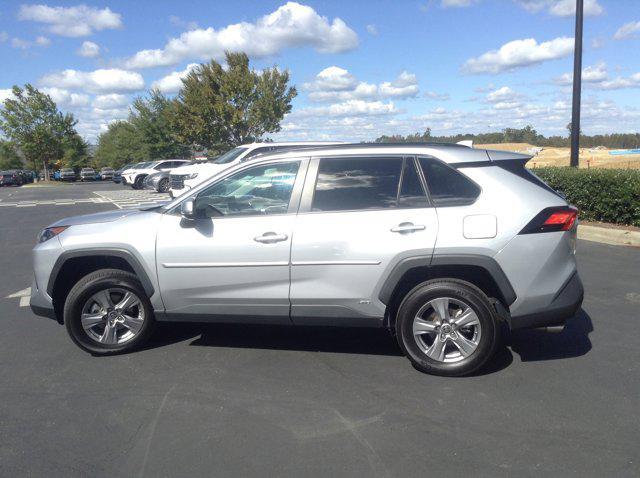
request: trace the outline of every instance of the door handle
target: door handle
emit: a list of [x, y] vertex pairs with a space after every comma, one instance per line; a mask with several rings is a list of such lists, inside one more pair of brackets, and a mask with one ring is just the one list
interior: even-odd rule
[[395, 227], [391, 228], [391, 232], [403, 233], [408, 232], [412, 232], [424, 230], [427, 228], [423, 225], [415, 225], [412, 223], [408, 222], [404, 222]]
[[278, 234], [274, 232], [267, 232], [260, 236], [254, 237], [254, 241], [262, 243], [275, 243], [285, 241], [288, 239], [288, 235], [284, 234]]

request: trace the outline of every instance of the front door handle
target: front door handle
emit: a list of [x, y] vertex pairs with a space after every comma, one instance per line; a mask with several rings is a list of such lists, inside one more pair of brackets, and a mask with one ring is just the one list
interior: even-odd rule
[[275, 243], [285, 241], [288, 239], [288, 235], [284, 234], [278, 234], [274, 232], [267, 232], [260, 236], [254, 237], [254, 241], [262, 243]]
[[391, 228], [391, 232], [401, 233], [412, 232], [424, 230], [427, 228], [423, 225], [415, 225], [412, 223], [408, 222], [404, 222], [395, 227]]

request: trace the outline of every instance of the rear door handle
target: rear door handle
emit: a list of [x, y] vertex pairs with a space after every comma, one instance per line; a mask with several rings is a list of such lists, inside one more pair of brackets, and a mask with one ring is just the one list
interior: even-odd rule
[[415, 225], [412, 223], [408, 222], [404, 222], [395, 227], [391, 228], [391, 232], [402, 233], [419, 231], [424, 230], [427, 228], [423, 225]]
[[260, 236], [254, 237], [254, 241], [262, 243], [275, 243], [285, 241], [288, 239], [288, 235], [284, 234], [278, 234], [274, 232], [267, 232]]

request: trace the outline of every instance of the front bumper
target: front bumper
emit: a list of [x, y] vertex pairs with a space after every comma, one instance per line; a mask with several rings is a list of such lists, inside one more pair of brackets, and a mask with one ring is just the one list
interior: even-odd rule
[[549, 305], [543, 309], [526, 315], [510, 317], [510, 325], [512, 330], [531, 328], [559, 326], [564, 325], [568, 319], [572, 318], [580, 308], [582, 304], [584, 295], [584, 291], [582, 283], [577, 272], [575, 272], [564, 285]]
[[56, 320], [62, 324], [61, 320], [56, 316], [51, 297], [43, 290], [38, 288], [38, 284], [34, 278], [31, 286], [30, 307], [34, 314], [40, 316]]

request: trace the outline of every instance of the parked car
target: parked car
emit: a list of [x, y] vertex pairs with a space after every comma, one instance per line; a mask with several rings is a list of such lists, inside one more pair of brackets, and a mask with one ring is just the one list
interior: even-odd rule
[[19, 174], [21, 175], [23, 180], [23, 184], [33, 183], [34, 181], [34, 175], [32, 171], [28, 170], [19, 170]]
[[63, 181], [71, 181], [75, 182], [77, 180], [77, 176], [74, 170], [70, 168], [64, 168], [60, 170], [60, 180]]
[[96, 173], [95, 169], [91, 168], [82, 168], [80, 172], [80, 180], [84, 182], [85, 181], [95, 181], [96, 177]]
[[333, 142], [312, 142], [307, 142], [260, 143], [253, 143], [240, 146], [233, 149], [220, 156], [208, 161], [200, 162], [195, 163], [188, 167], [183, 167], [178, 171], [171, 171], [171, 187], [169, 192], [172, 197], [176, 197], [182, 194], [224, 170], [235, 165], [247, 160], [258, 157], [259, 155], [282, 151], [307, 147], [325, 146], [341, 143]]
[[134, 189], [142, 189], [144, 180], [149, 174], [153, 174], [159, 171], [167, 171], [184, 165], [190, 162], [189, 160], [177, 159], [170, 159], [166, 160], [162, 160], [140, 163], [127, 170], [123, 171], [122, 176], [122, 184], [129, 185]]
[[191, 161], [184, 164], [186, 165], [175, 168], [170, 171], [161, 171], [147, 176], [144, 181], [144, 188], [154, 190], [160, 193], [168, 193], [170, 189], [170, 176], [172, 172], [175, 174], [179, 173], [180, 170], [187, 167], [194, 163]]
[[122, 167], [114, 172], [113, 179], [112, 177], [113, 182], [118, 184], [121, 183], [122, 179], [122, 172], [128, 169], [131, 169], [134, 165], [134, 163], [130, 163], [132, 164], [127, 164]]
[[16, 170], [9, 170], [5, 171], [0, 171], [0, 186], [21, 186], [23, 183], [23, 179], [21, 174]]
[[113, 168], [111, 168], [105, 167], [100, 170], [99, 175], [101, 180], [112, 180], [115, 172]]
[[584, 295], [575, 260], [577, 210], [523, 166], [531, 156], [501, 151], [490, 151], [455, 145], [427, 144], [366, 144], [335, 146], [273, 154], [236, 165], [166, 205], [144, 210], [118, 210], [61, 220], [44, 229], [34, 250], [35, 279], [31, 288], [31, 307], [36, 314], [58, 318], [78, 346], [98, 356], [128, 351], [145, 343], [157, 321], [195, 321], [384, 327], [394, 332], [402, 350], [418, 370], [439, 375], [456, 376], [472, 373], [488, 361], [497, 347], [502, 326], [513, 329], [561, 325], [579, 309]]

